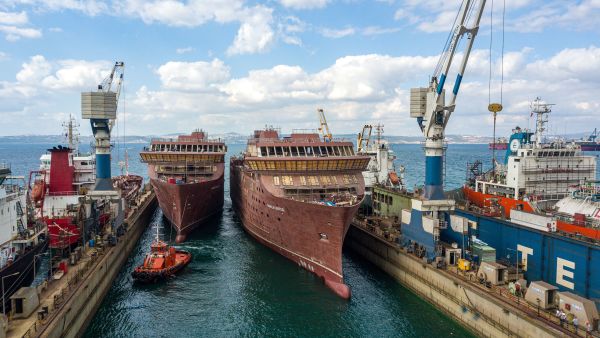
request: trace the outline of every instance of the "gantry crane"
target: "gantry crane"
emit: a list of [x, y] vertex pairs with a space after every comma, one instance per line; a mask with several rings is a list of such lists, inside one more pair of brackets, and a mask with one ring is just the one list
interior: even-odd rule
[[[472, 47], [479, 28], [479, 25], [485, 5], [486, 0], [464, 0], [459, 11], [451, 36], [447, 43], [429, 83], [429, 88], [411, 88], [411, 104], [410, 113], [411, 117], [416, 118], [419, 126], [425, 138], [426, 170], [424, 193], [424, 198], [432, 200], [443, 199], [443, 158], [445, 150], [444, 142], [445, 130], [450, 117], [455, 108], [456, 99]], [[447, 76], [452, 64], [459, 42], [466, 34], [467, 40], [452, 92], [450, 102], [446, 105], [444, 87]], [[471, 19], [470, 27], [466, 26]]]
[[113, 189], [111, 178], [111, 155], [110, 134], [115, 121], [117, 117], [117, 107], [122, 85], [124, 73], [124, 62], [117, 61], [114, 65], [110, 73], [98, 86], [97, 91], [93, 92], [81, 92], [82, 118], [91, 120], [90, 121], [95, 140], [96, 166], [96, 182], [94, 190], [99, 191], [107, 191]]
[[318, 129], [322, 136], [325, 141], [328, 142], [332, 140], [332, 135], [330, 131], [324, 114], [324, 110], [320, 108], [316, 110], [320, 120], [320, 126]]

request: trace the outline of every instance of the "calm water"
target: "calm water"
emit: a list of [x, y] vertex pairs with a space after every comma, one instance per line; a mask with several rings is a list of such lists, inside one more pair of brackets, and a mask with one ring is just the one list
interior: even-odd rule
[[[136, 265], [141, 263], [152, 239], [152, 231], [147, 231], [118, 276], [85, 335], [89, 337], [119, 336], [124, 337], [276, 336], [411, 337], [434, 336], [470, 336], [467, 332], [451, 320], [402, 287], [391, 278], [350, 252], [344, 252], [344, 276], [353, 293], [350, 302], [339, 299], [311, 274], [257, 243], [244, 232], [232, 211], [226, 182], [226, 200], [223, 213], [191, 236], [181, 247], [193, 254], [193, 262], [176, 278], [160, 285], [134, 286], [129, 274]], [[478, 159], [489, 162], [490, 155], [486, 145], [449, 145], [446, 176], [449, 189], [460, 186], [465, 176], [466, 162]], [[38, 165], [40, 155], [49, 145], [28, 145], [0, 144], [0, 162], [10, 163], [14, 173], [23, 175]], [[423, 152], [419, 145], [394, 145], [394, 149], [400, 163], [406, 167], [406, 180], [409, 188], [423, 181]], [[129, 144], [130, 172], [145, 175], [145, 168], [137, 159], [137, 153], [143, 146]], [[229, 154], [237, 154], [244, 148], [239, 145], [230, 145]], [[152, 223], [163, 223], [161, 212], [157, 210]], [[166, 238], [173, 237], [168, 225], [164, 231]]]

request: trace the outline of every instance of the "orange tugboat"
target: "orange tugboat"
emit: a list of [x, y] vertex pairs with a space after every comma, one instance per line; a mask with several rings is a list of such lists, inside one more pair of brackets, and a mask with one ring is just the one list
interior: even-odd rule
[[170, 246], [159, 238], [158, 227], [156, 237], [151, 246], [151, 252], [146, 257], [143, 264], [137, 267], [132, 273], [133, 280], [144, 283], [150, 283], [155, 282], [169, 278], [182, 269], [191, 261], [192, 255], [188, 252], [181, 250], [177, 250], [173, 247]]

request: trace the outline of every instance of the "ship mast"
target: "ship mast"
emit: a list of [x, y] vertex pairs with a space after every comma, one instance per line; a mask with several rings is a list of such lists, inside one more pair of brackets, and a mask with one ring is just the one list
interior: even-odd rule
[[541, 147], [543, 137], [543, 133], [546, 129], [546, 125], [548, 122], [548, 115], [551, 111], [551, 106], [555, 104], [542, 103], [540, 96], [538, 97], [530, 104], [531, 110], [531, 115], [536, 114], [536, 130], [535, 135], [536, 139], [535, 144], [537, 148]]
[[78, 129], [79, 125], [73, 116], [70, 114], [68, 120], [62, 123], [62, 125], [65, 130], [65, 137], [67, 138], [68, 146], [71, 150], [72, 149], [74, 154], [78, 153], [79, 140], [79, 136]]

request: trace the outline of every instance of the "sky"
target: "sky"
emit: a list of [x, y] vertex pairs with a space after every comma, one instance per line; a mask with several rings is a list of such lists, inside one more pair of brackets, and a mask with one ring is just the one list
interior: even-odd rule
[[[200, 127], [210, 134], [233, 132], [250, 135], [252, 130], [271, 125], [286, 131], [318, 128], [317, 108], [324, 109], [333, 134], [358, 133], [364, 124], [383, 123], [387, 135], [420, 135], [416, 121], [408, 116], [410, 87], [427, 87], [462, 2], [458, 0], [277, 0], [259, 1], [227, 0], [0, 0], [0, 135], [60, 134], [62, 121], [72, 114], [80, 120], [80, 92], [94, 90], [108, 73], [115, 61], [125, 61], [125, 79], [122, 90], [116, 132], [131, 135], [158, 135], [187, 132]], [[488, 0], [456, 103], [446, 134], [492, 136], [493, 126], [487, 103], [500, 101], [504, 107], [497, 120], [497, 135], [508, 135], [514, 126], [533, 127], [528, 104], [537, 97], [554, 104], [548, 131], [552, 134], [589, 132], [600, 125], [600, 34], [596, 26], [600, 13], [600, 0]], [[80, 121], [82, 135], [92, 134], [88, 120]], [[457, 73], [450, 71], [449, 78], [453, 80]]]

